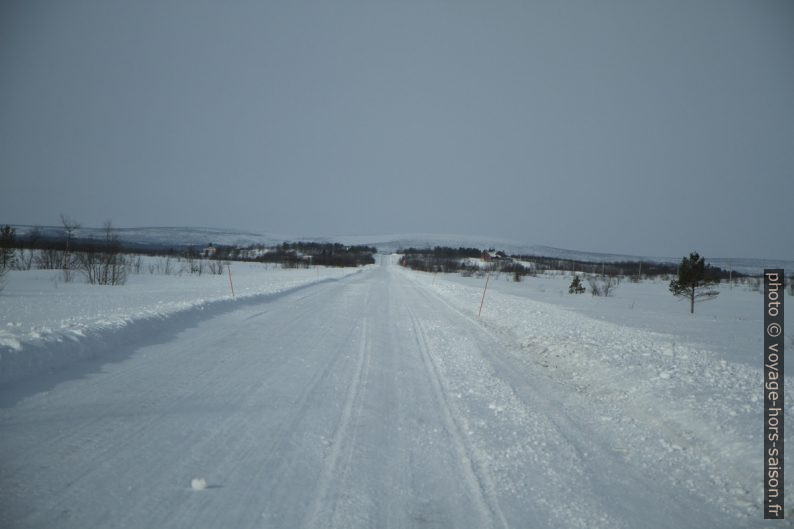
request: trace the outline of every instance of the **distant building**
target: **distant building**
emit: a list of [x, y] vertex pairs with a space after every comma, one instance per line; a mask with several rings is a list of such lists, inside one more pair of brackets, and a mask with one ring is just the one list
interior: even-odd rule
[[488, 250], [482, 252], [481, 256], [482, 260], [486, 262], [497, 261], [506, 261], [511, 259], [502, 251], [498, 251]]
[[211, 242], [208, 247], [203, 250], [202, 254], [203, 256], [208, 258], [212, 257], [216, 254], [217, 250], [213, 245]]

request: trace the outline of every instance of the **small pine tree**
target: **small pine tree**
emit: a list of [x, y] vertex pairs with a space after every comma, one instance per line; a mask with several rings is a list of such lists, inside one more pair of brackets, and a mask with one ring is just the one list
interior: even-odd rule
[[678, 277], [670, 282], [669, 289], [675, 296], [689, 298], [690, 302], [690, 312], [694, 314], [694, 305], [696, 301], [714, 299], [720, 293], [712, 288], [713, 285], [719, 283], [719, 279], [712, 271], [710, 265], [706, 265], [703, 257], [699, 256], [698, 252], [693, 252], [688, 257], [684, 257], [681, 262], [678, 269]]
[[581, 284], [581, 280], [578, 275], [574, 275], [574, 276], [569, 287], [569, 294], [581, 294], [585, 292], [585, 287]]

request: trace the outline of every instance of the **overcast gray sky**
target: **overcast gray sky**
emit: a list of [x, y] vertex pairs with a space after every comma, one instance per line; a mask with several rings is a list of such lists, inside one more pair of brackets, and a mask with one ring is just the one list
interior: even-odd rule
[[492, 236], [574, 249], [646, 255], [682, 255], [694, 249], [705, 255], [794, 259], [794, 2], [788, 0], [576, 1], [419, 1], [247, 2], [71, 0], [67, 2], [1, 0], [0, 15], [0, 223], [56, 225], [61, 211], [92, 227], [110, 218], [118, 226], [211, 226], [308, 235], [426, 232]]

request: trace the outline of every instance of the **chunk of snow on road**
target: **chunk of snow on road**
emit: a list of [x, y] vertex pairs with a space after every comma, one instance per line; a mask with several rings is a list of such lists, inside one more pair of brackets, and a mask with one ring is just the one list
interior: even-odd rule
[[198, 491], [207, 489], [208, 484], [207, 483], [206, 479], [202, 478], [193, 478], [191, 481], [191, 488], [194, 490]]
[[20, 341], [6, 331], [0, 330], [0, 348], [6, 348], [10, 349], [14, 351], [20, 351], [22, 348]]

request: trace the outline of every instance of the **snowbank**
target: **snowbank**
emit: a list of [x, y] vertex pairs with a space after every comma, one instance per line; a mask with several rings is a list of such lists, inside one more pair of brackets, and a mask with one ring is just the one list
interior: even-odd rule
[[233, 263], [232, 275], [236, 297], [232, 299], [228, 275], [131, 275], [125, 285], [115, 286], [87, 285], [79, 277], [71, 283], [62, 282], [60, 271], [10, 271], [6, 287], [0, 294], [0, 383], [7, 383], [36, 373], [55, 369], [80, 359], [96, 356], [163, 328], [167, 320], [169, 326], [185, 325], [199, 318], [234, 308], [238, 304], [264, 301], [269, 297], [318, 282], [338, 279], [361, 270], [328, 268], [284, 269], [249, 263]]
[[[725, 289], [717, 300], [698, 306], [694, 316], [668, 293], [663, 281], [621, 285], [615, 299], [566, 294], [570, 276], [527, 278], [520, 284], [491, 278], [481, 318], [476, 318], [485, 280], [405, 271], [466, 317], [476, 322], [515, 347], [502, 353], [511, 355], [534, 373], [540, 373], [593, 404], [599, 412], [593, 419], [620, 431], [621, 446], [615, 447], [628, 458], [654, 462], [679, 486], [695, 489], [706, 485], [713, 493], [713, 499], [725, 509], [743, 512], [750, 519], [762, 512], [762, 432], [760, 418], [763, 409], [762, 364], [762, 295], [747, 288]], [[692, 481], [691, 475], [704, 476], [703, 481]]]

